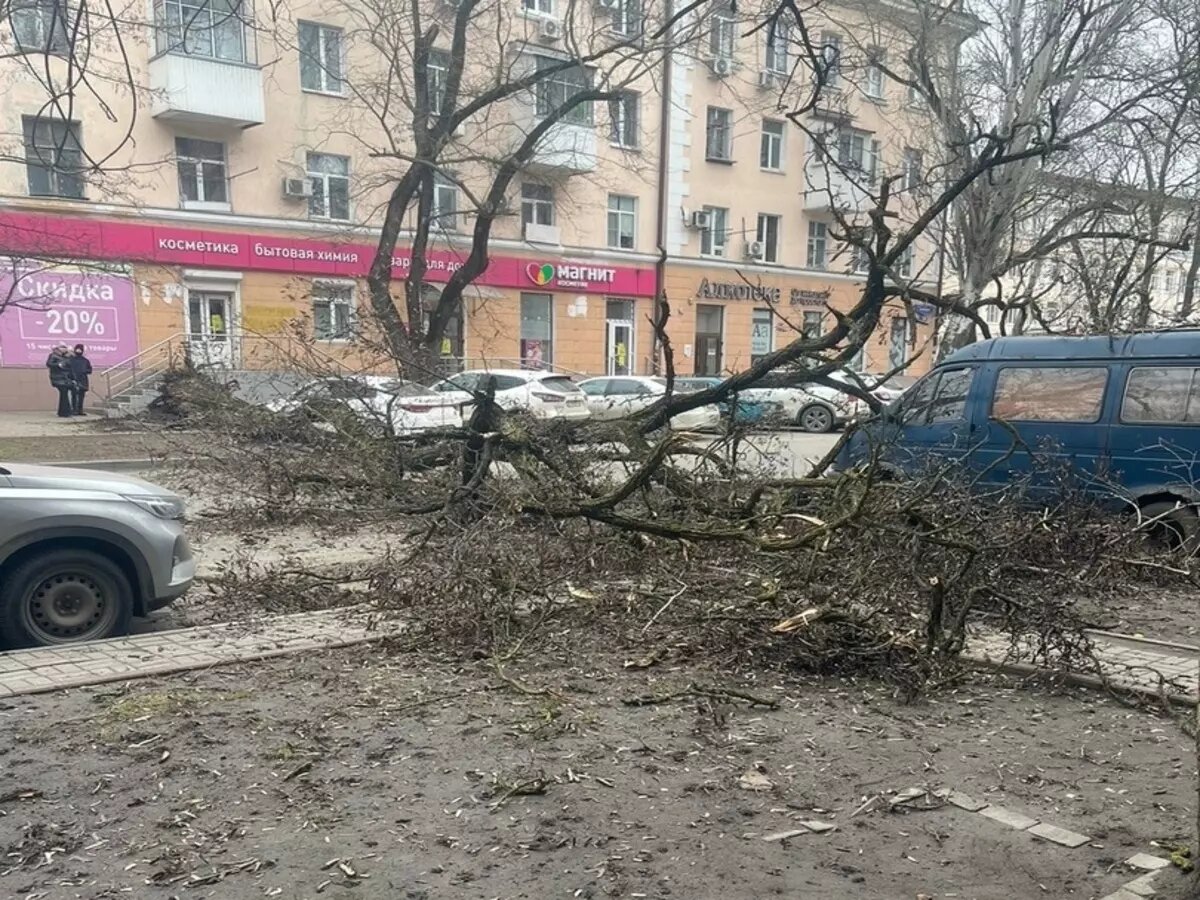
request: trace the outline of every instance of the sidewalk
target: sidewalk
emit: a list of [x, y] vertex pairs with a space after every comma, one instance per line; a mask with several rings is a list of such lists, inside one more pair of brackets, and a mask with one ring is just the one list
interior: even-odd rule
[[403, 624], [394, 621], [382, 622], [361, 607], [271, 617], [251, 623], [235, 623], [173, 630], [88, 643], [70, 647], [29, 649], [0, 653], [0, 698], [179, 672], [306, 651], [336, 648], [377, 640], [403, 632]]

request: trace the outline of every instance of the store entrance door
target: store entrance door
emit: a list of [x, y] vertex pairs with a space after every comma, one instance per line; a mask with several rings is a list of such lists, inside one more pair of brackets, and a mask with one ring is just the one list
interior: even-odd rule
[[723, 356], [723, 306], [696, 305], [695, 361], [694, 371], [696, 375], [716, 376], [722, 374]]
[[631, 375], [635, 369], [634, 356], [634, 339], [633, 302], [628, 300], [607, 300], [606, 308], [606, 375]]
[[234, 362], [234, 352], [230, 325], [234, 296], [230, 291], [188, 290], [188, 351], [192, 365], [222, 368], [231, 368]]

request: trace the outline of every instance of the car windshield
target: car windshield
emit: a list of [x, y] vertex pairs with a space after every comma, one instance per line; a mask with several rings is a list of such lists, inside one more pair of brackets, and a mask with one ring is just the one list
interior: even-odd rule
[[537, 380], [539, 385], [561, 393], [579, 393], [581, 388], [565, 376], [548, 376]]

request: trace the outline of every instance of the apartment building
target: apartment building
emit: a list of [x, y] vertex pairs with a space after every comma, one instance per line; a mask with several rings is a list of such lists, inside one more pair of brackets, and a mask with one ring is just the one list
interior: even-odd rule
[[[341, 355], [367, 301], [364, 283], [390, 187], [412, 149], [403, 126], [415, 103], [405, 67], [382, 65], [391, 50], [378, 44], [381, 23], [354, 0], [301, 2], [257, 23], [233, 0], [161, 3], [136, 40], [98, 22], [92, 29], [94, 84], [51, 104], [38, 65], [69, 79], [65, 7], [56, 0], [33, 0], [0, 27], [0, 53], [7, 100], [0, 109], [0, 255], [10, 260], [0, 278], [0, 407], [41, 406], [46, 352], [55, 343], [85, 343], [98, 369], [148, 361], [157, 347], [185, 344], [193, 359], [232, 368], [277, 365], [281, 336], [305, 328], [327, 355]], [[648, 318], [660, 289], [672, 305], [671, 331], [679, 372], [734, 372], [802, 331], [815, 334], [828, 324], [827, 306], [848, 310], [859, 297], [862, 276], [835, 237], [837, 223], [867, 201], [863, 189], [913, 156], [890, 131], [910, 110], [880, 70], [841, 59], [837, 47], [862, 18], [830, 23], [823, 37], [836, 70], [836, 101], [826, 107], [832, 148], [862, 179], [819, 165], [812, 135], [788, 120], [780, 96], [797, 70], [793, 40], [783, 30], [750, 34], [750, 21], [719, 8], [679, 27], [672, 51], [579, 65], [470, 117], [456, 133], [431, 200], [438, 225], [426, 279], [430, 302], [467, 255], [477, 201], [504, 156], [562, 97], [601, 80], [614, 97], [578, 107], [549, 131], [507, 191], [508, 211], [493, 227], [487, 266], [446, 333], [441, 352], [461, 364], [545, 365], [582, 373], [650, 372], [657, 362]], [[568, 56], [568, 49], [624, 40], [664, 14], [636, 0], [603, 0], [579, 22], [565, 22], [555, 0], [514, 0], [513, 8], [489, 7], [484, 43], [472, 44], [461, 77], [484, 91], [502, 63], [511, 78]], [[859, 363], [877, 372], [901, 362], [931, 335], [931, 311], [897, 305]], [[429, 56], [427, 74], [434, 106], [449, 70], [454, 4], [430, 0], [428, 14], [447, 37]], [[904, 274], [933, 277], [934, 249], [918, 247]], [[393, 277], [402, 278], [412, 261], [404, 231], [392, 259]]]

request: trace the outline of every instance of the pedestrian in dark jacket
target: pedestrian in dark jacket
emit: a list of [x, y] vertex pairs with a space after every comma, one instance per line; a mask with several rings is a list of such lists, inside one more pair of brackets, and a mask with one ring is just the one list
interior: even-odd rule
[[89, 388], [89, 377], [93, 371], [92, 365], [85, 354], [85, 348], [83, 344], [76, 344], [73, 349], [73, 354], [69, 360], [69, 364], [74, 384], [72, 390], [72, 415], [85, 415], [83, 408], [85, 395]]
[[48, 369], [51, 384], [58, 392], [59, 397], [57, 416], [66, 418], [72, 416], [72, 399], [71, 395], [74, 382], [71, 367], [71, 360], [66, 345], [58, 345], [47, 358], [46, 365]]

